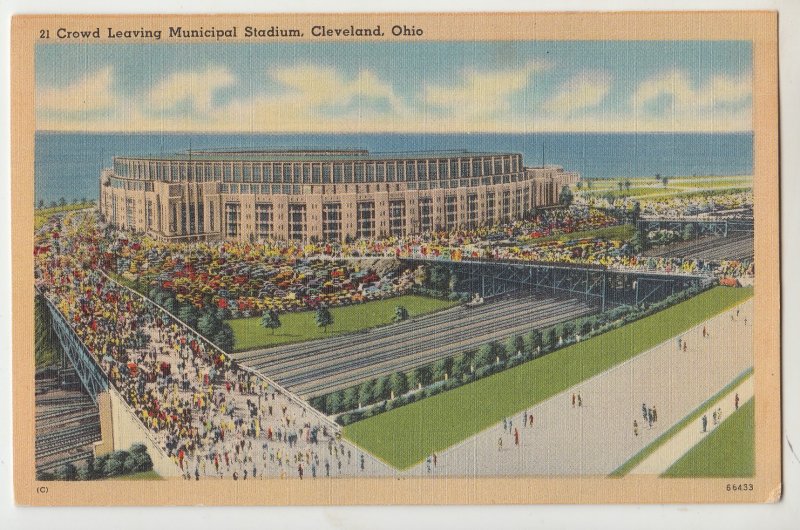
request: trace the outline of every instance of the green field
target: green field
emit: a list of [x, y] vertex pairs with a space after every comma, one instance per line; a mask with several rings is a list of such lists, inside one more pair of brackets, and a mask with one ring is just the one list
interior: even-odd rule
[[524, 244], [532, 244], [543, 243], [556, 240], [565, 241], [588, 238], [603, 238], [611, 240], [617, 240], [626, 241], [631, 239], [635, 232], [633, 225], [619, 225], [608, 227], [575, 232], [567, 234], [558, 234], [539, 238], [523, 239]]
[[392, 322], [395, 315], [395, 308], [402, 305], [407, 309], [410, 317], [426, 314], [454, 306], [456, 302], [415, 295], [405, 295], [398, 297], [330, 309], [334, 322], [326, 332], [315, 324], [315, 311], [280, 314], [281, 326], [274, 333], [261, 325], [261, 317], [246, 318], [229, 320], [235, 339], [234, 351], [240, 351], [323, 338], [338, 334], [352, 332], [387, 324]]
[[607, 195], [610, 195], [616, 198], [631, 197], [635, 197], [655, 195], [678, 192], [683, 190], [678, 188], [666, 187], [660, 186], [631, 188], [628, 190], [611, 189], [599, 190], [591, 190], [590, 195], [597, 197], [603, 197]]
[[717, 287], [658, 313], [585, 341], [567, 347], [540, 358], [452, 390], [349, 425], [344, 428], [344, 436], [396, 468], [405, 469], [421, 461], [433, 452], [440, 451], [481, 431], [507, 417], [544, 400], [659, 344], [752, 296], [752, 288], [738, 289]]
[[54, 214], [83, 209], [92, 207], [96, 204], [92, 201], [87, 201], [89, 202], [81, 203], [67, 204], [63, 206], [59, 206], [37, 209], [34, 210], [34, 229], [37, 230]]
[[754, 475], [754, 402], [752, 398], [726, 419], [704, 439], [670, 467], [662, 476], [673, 478], [698, 477], [750, 477]]

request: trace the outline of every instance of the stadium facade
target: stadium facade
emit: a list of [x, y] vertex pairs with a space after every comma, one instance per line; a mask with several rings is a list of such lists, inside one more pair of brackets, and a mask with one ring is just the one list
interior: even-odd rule
[[431, 152], [377, 154], [362, 150], [195, 150], [171, 155], [114, 157], [113, 167], [100, 172], [100, 211], [111, 225], [166, 240], [311, 240], [326, 241], [414, 234], [434, 230], [469, 228], [520, 218], [535, 208], [556, 205], [562, 186], [577, 182], [579, 175], [556, 166], [523, 167], [522, 155], [513, 153]]

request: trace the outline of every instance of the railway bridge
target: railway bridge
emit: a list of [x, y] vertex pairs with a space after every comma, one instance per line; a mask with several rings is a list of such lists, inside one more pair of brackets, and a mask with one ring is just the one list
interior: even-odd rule
[[666, 230], [683, 231], [686, 226], [693, 225], [698, 236], [710, 236], [725, 237], [745, 233], [754, 233], [754, 222], [752, 218], [727, 219], [721, 219], [709, 217], [683, 217], [679, 218], [661, 217], [642, 217], [637, 220], [636, 228], [647, 232], [655, 230]]
[[420, 264], [445, 266], [456, 278], [455, 291], [475, 293], [486, 299], [513, 293], [546, 293], [580, 299], [596, 306], [602, 311], [621, 305], [634, 305], [656, 302], [674, 294], [693, 287], [700, 288], [713, 279], [701, 274], [669, 273], [656, 271], [611, 269], [604, 266], [577, 264], [530, 262], [515, 260], [492, 260], [468, 259], [459, 261], [424, 258], [405, 258], [400, 261], [412, 266]]

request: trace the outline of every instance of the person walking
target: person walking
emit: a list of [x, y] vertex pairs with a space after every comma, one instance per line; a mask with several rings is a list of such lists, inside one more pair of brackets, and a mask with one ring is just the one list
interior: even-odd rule
[[637, 420], [634, 420], [633, 423], [633, 429], [634, 435], [638, 437], [638, 425]]
[[579, 392], [577, 396], [578, 403], [578, 407], [582, 407], [582, 400], [581, 395]]
[[682, 347], [682, 337], [680, 336], [678, 336], [677, 341], [678, 351], [680, 351]]
[[683, 344], [683, 352], [687, 352], [687, 344], [685, 341]]
[[519, 433], [518, 429], [515, 428], [514, 431], [515, 446], [519, 446]]
[[652, 408], [650, 409], [648, 409], [648, 417], [647, 419], [650, 430], [652, 428], [653, 420], [653, 413]]
[[576, 402], [576, 396], [573, 392], [572, 397], [572, 406], [574, 409]]
[[735, 396], [735, 410], [738, 410], [739, 406], [740, 399], [738, 393], [736, 393]]
[[653, 419], [653, 423], [656, 423], [657, 421], [657, 411], [655, 406], [653, 406], [652, 409]]
[[503, 442], [502, 437], [499, 437], [498, 440], [498, 451], [502, 451]]
[[529, 417], [529, 421], [528, 423], [529, 427], [533, 427], [533, 416], [531, 413]]
[[527, 423], [528, 413], [526, 410], [523, 415], [523, 426], [526, 427], [527, 427]]
[[642, 406], [642, 414], [644, 422], [647, 422], [648, 412], [648, 410], [645, 403], [643, 403]]
[[717, 412], [715, 409], [712, 414], [712, 417], [713, 425], [716, 425], [717, 423]]
[[702, 425], [702, 431], [703, 433], [707, 432], [707, 416], [705, 415], [704, 414], [701, 421]]

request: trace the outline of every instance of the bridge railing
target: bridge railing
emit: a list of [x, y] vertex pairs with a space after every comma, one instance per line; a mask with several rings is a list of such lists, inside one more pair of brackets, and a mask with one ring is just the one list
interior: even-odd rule
[[[47, 303], [55, 324], [56, 333], [63, 350], [75, 369], [83, 385], [95, 404], [99, 406], [98, 394], [103, 391], [115, 394], [120, 402], [127, 403], [111, 382], [85, 344], [66, 321], [66, 318], [47, 296], [43, 294], [39, 288], [35, 287], [37, 291]], [[140, 430], [147, 439], [147, 446], [157, 452], [159, 458], [171, 460], [147, 427], [141, 421], [128, 405], [126, 412], [141, 426]], [[113, 433], [100, 433], [104, 436], [113, 436]]]
[[59, 342], [63, 353], [67, 357], [74, 368], [83, 387], [94, 402], [98, 404], [98, 394], [107, 390], [109, 383], [108, 378], [99, 365], [97, 361], [71, 326], [67, 323], [66, 318], [54, 304], [36, 285], [35, 290], [45, 302], [52, 318], [54, 331]]

